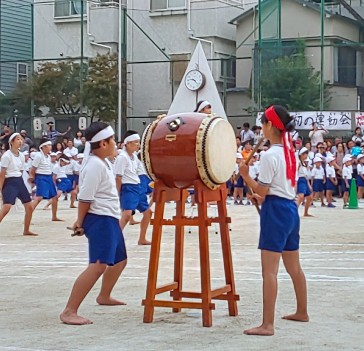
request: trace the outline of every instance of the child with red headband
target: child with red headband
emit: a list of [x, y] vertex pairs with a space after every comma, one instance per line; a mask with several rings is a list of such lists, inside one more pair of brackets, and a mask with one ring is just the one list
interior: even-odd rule
[[250, 335], [274, 335], [274, 322], [275, 304], [277, 296], [277, 276], [281, 257], [294, 285], [297, 303], [297, 311], [293, 314], [282, 318], [289, 320], [307, 322], [309, 318], [307, 312], [307, 292], [305, 276], [301, 268], [299, 260], [299, 233], [300, 223], [297, 206], [295, 202], [295, 185], [296, 161], [290, 133], [294, 128], [295, 124], [294, 120], [282, 106], [276, 105], [267, 108], [262, 117], [262, 128], [264, 135], [271, 143], [270, 149], [261, 157], [258, 181], [256, 181], [249, 176], [249, 168], [242, 162], [239, 170], [246, 184], [255, 193], [254, 198], [262, 203], [260, 223], [261, 227], [259, 245], [261, 252], [261, 259], [263, 282], [263, 321], [261, 325], [255, 328], [245, 330], [244, 333]]

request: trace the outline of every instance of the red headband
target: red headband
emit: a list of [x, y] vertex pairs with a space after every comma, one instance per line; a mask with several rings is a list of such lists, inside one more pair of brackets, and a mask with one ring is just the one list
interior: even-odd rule
[[292, 186], [295, 186], [296, 178], [296, 158], [294, 152], [294, 150], [290, 133], [286, 129], [282, 121], [276, 112], [273, 105], [267, 109], [264, 113], [266, 117], [272, 124], [276, 128], [282, 132], [283, 143], [284, 151], [286, 166], [286, 174], [287, 178], [291, 181]]

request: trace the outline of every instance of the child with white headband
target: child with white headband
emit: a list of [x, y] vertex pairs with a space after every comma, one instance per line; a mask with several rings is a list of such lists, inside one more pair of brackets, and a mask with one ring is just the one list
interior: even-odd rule
[[31, 167], [29, 181], [34, 181], [36, 188], [36, 193], [34, 199], [34, 210], [42, 200], [45, 199], [49, 200], [52, 199], [52, 221], [61, 221], [57, 216], [58, 201], [56, 188], [52, 176], [52, 169], [50, 153], [52, 148], [52, 142], [46, 138], [42, 138], [40, 144], [39, 148], [40, 152], [36, 154]]
[[78, 325], [91, 324], [91, 321], [78, 315], [78, 310], [82, 302], [99, 278], [103, 275], [101, 290], [96, 300], [99, 305], [123, 305], [124, 303], [111, 297], [111, 292], [127, 263], [127, 257], [123, 234], [120, 225], [120, 208], [119, 199], [112, 167], [107, 158], [114, 154], [115, 147], [114, 132], [112, 128], [103, 122], [95, 122], [86, 129], [85, 134], [87, 142], [85, 146], [83, 162], [79, 178], [79, 195], [78, 216], [73, 228], [76, 233], [83, 230], [88, 240], [89, 246], [89, 265], [76, 280], [67, 304], [60, 316], [61, 321], [67, 324]]
[[22, 144], [23, 140], [19, 133], [12, 133], [9, 138], [9, 144], [10, 148], [4, 153], [1, 159], [0, 184], [0, 191], [2, 194], [3, 202], [3, 206], [0, 212], [0, 223], [7, 214], [8, 214], [11, 208], [15, 204], [17, 197], [21, 200], [25, 209], [24, 226], [23, 235], [29, 235], [34, 236], [38, 235], [30, 231], [30, 223], [32, 218], [33, 208], [30, 195], [25, 185], [22, 174], [25, 170], [25, 157], [19, 150]]
[[150, 245], [150, 242], [146, 240], [146, 233], [152, 214], [147, 198], [145, 189], [141, 183], [139, 176], [140, 170], [140, 161], [139, 161], [136, 153], [139, 149], [140, 145], [140, 137], [136, 131], [127, 131], [124, 140], [124, 148], [115, 161], [115, 166], [116, 182], [117, 188], [120, 194], [120, 202], [122, 210], [121, 226], [122, 230], [130, 220], [132, 216], [133, 211], [137, 210], [144, 215], [143, 216], [140, 226], [140, 234], [138, 242], [138, 245]]

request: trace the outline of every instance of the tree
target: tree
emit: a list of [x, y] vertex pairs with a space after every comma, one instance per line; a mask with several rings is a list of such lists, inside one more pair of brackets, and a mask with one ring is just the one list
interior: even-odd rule
[[[305, 46], [303, 42], [297, 42], [297, 50], [295, 54], [274, 58], [262, 63], [260, 84], [261, 90], [261, 101], [263, 107], [267, 107], [272, 104], [279, 104], [284, 106], [291, 111], [307, 111], [320, 109], [320, 73], [314, 70], [305, 55]], [[323, 105], [326, 106], [330, 99], [329, 94], [329, 87], [325, 82], [324, 91], [325, 100]]]
[[87, 107], [89, 116], [92, 119], [96, 118], [105, 121], [116, 121], [118, 108], [118, 67], [117, 54], [111, 55], [99, 55], [95, 58], [90, 60], [89, 63], [88, 73], [84, 85], [84, 103]]

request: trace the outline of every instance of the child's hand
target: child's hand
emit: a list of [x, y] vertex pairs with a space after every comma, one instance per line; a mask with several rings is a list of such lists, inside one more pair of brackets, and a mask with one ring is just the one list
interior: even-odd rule
[[263, 202], [264, 200], [265, 199], [256, 193], [255, 193], [251, 195], [248, 195], [248, 199], [252, 201], [254, 205], [261, 205]]
[[240, 175], [244, 178], [248, 177], [249, 173], [249, 166], [244, 163], [246, 162], [242, 161], [239, 165], [239, 171]]

